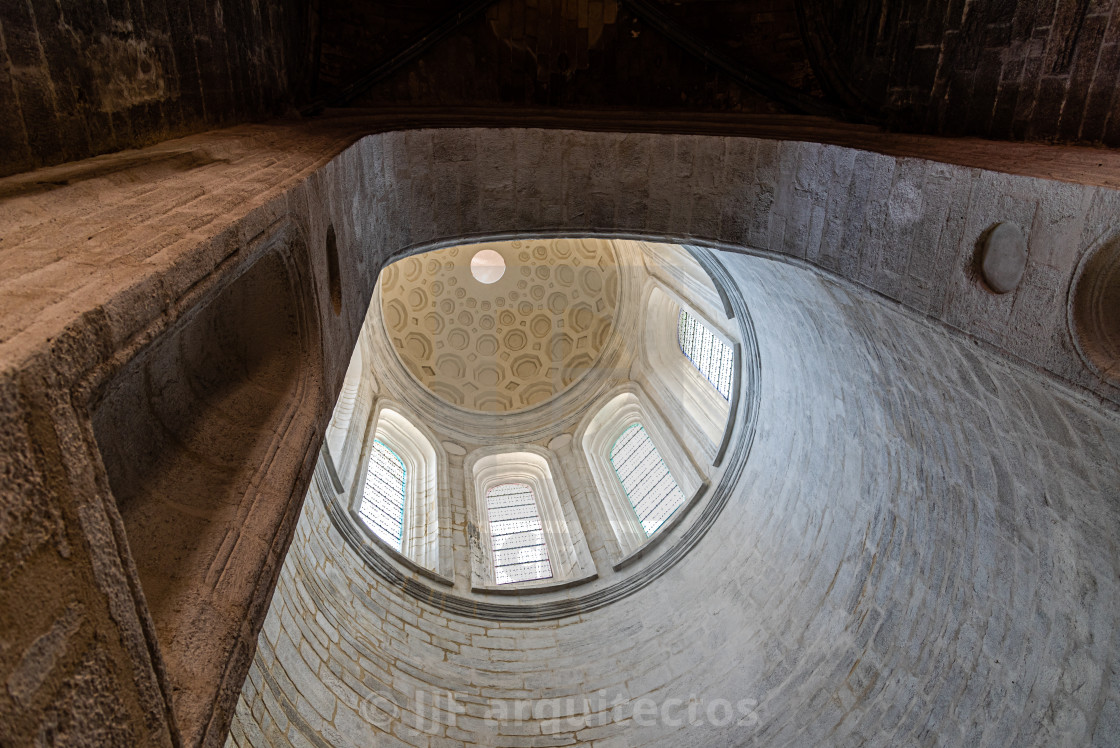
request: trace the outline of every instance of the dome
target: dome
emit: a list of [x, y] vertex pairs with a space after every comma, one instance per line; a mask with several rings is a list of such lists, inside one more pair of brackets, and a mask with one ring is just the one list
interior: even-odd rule
[[374, 568], [391, 577], [410, 576], [412, 595], [443, 598], [443, 605], [519, 619], [536, 603], [529, 596], [564, 591], [577, 608], [587, 596], [602, 602], [630, 593], [641, 580], [660, 573], [651, 563], [664, 552], [684, 553], [688, 528], [715, 513], [726, 499], [721, 476], [742, 454], [723, 462], [744, 380], [739, 343], [749, 337], [721, 294], [707, 256], [675, 244], [596, 238], [534, 238], [439, 248], [390, 263], [383, 268], [324, 448], [342, 490], [322, 495], [340, 536]]
[[620, 276], [616, 252], [608, 239], [554, 239], [499, 242], [451, 247], [405, 258], [384, 268], [379, 284], [383, 319], [394, 350], [411, 375], [444, 402], [470, 411], [507, 412], [522, 410], [547, 401], [581, 379], [597, 361], [614, 327], [619, 300]]

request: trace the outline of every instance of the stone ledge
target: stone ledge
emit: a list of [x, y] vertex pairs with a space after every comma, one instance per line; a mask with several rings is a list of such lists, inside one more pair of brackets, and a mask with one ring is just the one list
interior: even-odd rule
[[471, 591], [476, 593], [496, 595], [515, 596], [553, 592], [569, 589], [597, 579], [598, 573], [593, 571], [588, 574], [575, 578], [553, 582], [537, 584], [491, 585], [476, 585], [471, 587]]
[[[701, 499], [706, 493], [710, 485], [708, 481], [704, 481], [697, 489], [689, 501], [678, 509], [673, 515], [647, 542], [611, 566], [616, 571], [620, 571], [645, 557], [667, 537], [673, 529], [679, 526], [689, 512]], [[728, 433], [732, 430], [728, 428]]]
[[372, 543], [381, 551], [386, 554], [394, 561], [410, 571], [448, 587], [454, 586], [454, 581], [432, 570], [417, 564], [369, 530], [357, 511], [350, 509], [349, 515], [355, 525], [361, 532], [364, 538]]

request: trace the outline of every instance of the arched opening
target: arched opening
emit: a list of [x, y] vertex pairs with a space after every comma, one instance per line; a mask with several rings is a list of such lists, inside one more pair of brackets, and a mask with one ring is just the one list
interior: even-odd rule
[[641, 422], [635, 421], [623, 431], [610, 448], [609, 461], [647, 537], [654, 535], [661, 527], [685, 503], [685, 497]]
[[[476, 547], [481, 552], [471, 553], [474, 561], [472, 588], [484, 592], [491, 586], [548, 579], [556, 583], [584, 577], [592, 563], [564, 481], [560, 479], [555, 456], [540, 448], [507, 449], [495, 446], [467, 456], [465, 466], [471, 477], [468, 487], [470, 513], [480, 531]], [[512, 548], [520, 546], [532, 548], [523, 569], [515, 568], [509, 558]], [[531, 565], [540, 561], [535, 556], [547, 557], [547, 564]], [[534, 527], [522, 526], [521, 515]], [[497, 487], [507, 487], [495, 495]], [[524, 488], [509, 489], [510, 485]]]
[[[711, 458], [730, 425], [728, 403], [684, 356], [678, 344], [678, 303], [666, 285], [697, 293], [696, 305], [712, 313], [720, 298], [704, 269], [683, 248], [619, 240], [570, 240], [562, 237], [506, 241], [440, 249], [389, 264], [377, 286], [361, 337], [363, 358], [377, 360], [373, 434], [366, 437], [366, 465], [375, 438], [399, 455], [406, 475], [404, 492], [414, 494], [413, 477], [432, 457], [412, 459], [403, 442], [427, 443], [445, 456], [434, 461], [439, 493], [452, 515], [465, 510], [466, 524], [452, 520], [439, 523], [441, 580], [466, 600], [518, 590], [520, 595], [587, 583], [641, 559], [649, 539], [610, 458], [611, 447], [632, 422], [610, 422], [611, 435], [588, 431], [603, 442], [589, 461], [584, 434], [589, 420], [618, 394], [631, 393], [605, 410], [615, 412], [623, 401], [638, 403], [634, 412], [669, 467], [677, 501], [659, 508], [665, 515], [651, 533], [671, 517], [674, 526], [704, 494], [708, 476], [719, 474]], [[512, 548], [495, 546], [487, 494], [496, 485], [525, 484], [534, 501], [517, 504], [539, 511], [539, 542], [523, 545], [539, 556], [522, 562], [541, 564], [540, 569], [515, 576], [495, 559]], [[480, 251], [492, 251], [507, 264], [502, 275], [488, 284], [473, 276]], [[406, 422], [423, 427], [425, 440], [383, 434], [408, 402]], [[680, 382], [659, 375], [650, 364], [650, 340], [656, 340], [654, 357], [670, 355]], [[685, 412], [693, 395], [678, 382], [714, 400], [705, 413]], [[431, 572], [437, 567], [408, 552], [403, 538], [401, 555]], [[408, 499], [400, 532], [406, 539], [414, 502]], [[459, 558], [465, 546], [470, 569], [442, 560]], [[707, 425], [713, 430], [703, 443], [692, 437]], [[506, 398], [493, 400], [478, 384]], [[340, 422], [348, 416], [340, 407], [334, 417]], [[399, 573], [417, 573], [405, 563]]]
[[258, 576], [270, 568], [259, 552], [265, 540], [277, 537], [303, 497], [292, 489], [302, 480], [318, 419], [320, 342], [309, 295], [304, 291], [310, 258], [294, 227], [284, 224], [266, 237], [225, 282], [209, 283], [176, 323], [142, 347], [105, 387], [101, 400], [92, 407], [92, 427], [125, 534], [119, 539], [134, 563], [164, 665], [177, 696], [176, 709], [187, 715], [210, 709], [221, 692], [222, 678], [238, 646], [246, 646], [245, 615], [260, 597]]
[[375, 437], [368, 463], [362, 496], [358, 512], [367, 527], [382, 540], [398, 551], [402, 550], [408, 472], [402, 460], [393, 449]]
[[553, 575], [539, 509], [532, 488], [524, 483], [504, 483], [488, 488], [485, 501], [494, 583], [500, 585], [521, 582], [550, 579]]
[[693, 365], [709, 382], [725, 400], [729, 400], [734, 377], [733, 347], [716, 335], [713, 329], [694, 312], [681, 308], [678, 317], [678, 343], [681, 351]]
[[350, 510], [374, 536], [412, 562], [432, 572], [441, 573], [451, 561], [442, 541], [446, 536], [447, 514], [446, 489], [441, 489], [441, 463], [441, 456], [432, 440], [392, 403], [382, 400], [377, 404], [366, 439], [364, 480], [356, 481], [350, 497]]
[[694, 322], [692, 328], [695, 340], [695, 324], [703, 325], [708, 337], [709, 354], [718, 344], [720, 351], [719, 372], [724, 389], [730, 397], [735, 364], [732, 347], [721, 334], [697, 319], [699, 314], [684, 305], [678, 296], [661, 284], [653, 284], [648, 291], [643, 328], [643, 372], [644, 380], [661, 408], [668, 412], [687, 442], [692, 446], [698, 460], [708, 465], [713, 462], [728, 423], [730, 408], [728, 399], [692, 361], [682, 347], [682, 317], [687, 314]]
[[[605, 511], [615, 549], [614, 563], [620, 562], [644, 545], [669, 516], [679, 510], [707, 484], [673, 429], [648, 402], [642, 389], [632, 385], [611, 396], [593, 409], [577, 434], [600, 501]], [[653, 485], [643, 484], [643, 478], [656, 475]], [[660, 519], [651, 520], [658, 506], [667, 513], [655, 515]], [[628, 431], [631, 438], [623, 440]]]

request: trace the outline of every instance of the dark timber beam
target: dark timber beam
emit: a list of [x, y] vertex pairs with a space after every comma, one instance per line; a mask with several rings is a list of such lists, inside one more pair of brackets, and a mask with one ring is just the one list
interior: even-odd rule
[[821, 116], [855, 122], [866, 121], [865, 117], [846, 109], [808, 95], [766, 73], [747, 67], [706, 43], [679, 25], [648, 0], [618, 0], [619, 4], [625, 7], [637, 18], [654, 29], [686, 51], [720, 70], [745, 87], [781, 105], [793, 113]]
[[351, 83], [332, 92], [314, 101], [302, 110], [302, 115], [318, 115], [324, 108], [346, 106], [397, 70], [416, 59], [429, 49], [479, 13], [487, 9], [496, 0], [471, 0], [429, 28], [419, 36], [406, 48], [376, 64]]

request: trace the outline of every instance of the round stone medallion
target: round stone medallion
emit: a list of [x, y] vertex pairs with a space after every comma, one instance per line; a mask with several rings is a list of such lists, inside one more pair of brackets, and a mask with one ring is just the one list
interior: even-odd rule
[[1025, 270], [1027, 256], [1025, 239], [1021, 231], [1016, 225], [1004, 222], [996, 225], [988, 234], [981, 251], [981, 273], [985, 282], [991, 290], [998, 294], [1008, 293], [1017, 287]]
[[1080, 268], [1073, 287], [1071, 314], [1072, 329], [1077, 347], [1087, 364], [1109, 382], [1120, 385], [1120, 237], [1116, 237], [1087, 255]]

